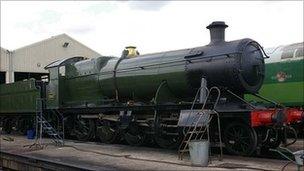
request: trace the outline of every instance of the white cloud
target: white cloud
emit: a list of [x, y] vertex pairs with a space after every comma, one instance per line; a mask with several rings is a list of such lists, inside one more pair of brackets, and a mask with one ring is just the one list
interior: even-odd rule
[[165, 6], [170, 2], [168, 1], [128, 1], [128, 4], [131, 9], [134, 9], [148, 11], [157, 11], [161, 9], [161, 8]]
[[252, 1], [242, 2], [238, 1], [228, 2], [217, 1], [213, 2], [209, 1], [192, 1], [188, 2], [184, 1], [159, 1], [155, 2], [149, 1], [109, 1], [111, 2], [103, 1], [99, 2], [91, 1], [49, 1], [45, 2], [41, 1], [18, 2], [1, 1], [1, 46], [10, 49], [15, 49], [58, 34], [66, 33], [90, 47], [105, 55], [115, 55], [119, 56], [123, 48], [128, 45], [136, 45], [141, 53], [146, 53], [205, 45], [209, 42], [209, 32], [205, 27], [215, 20], [223, 20], [230, 26], [226, 31], [226, 40], [238, 39], [246, 37], [252, 38], [260, 42], [263, 46], [267, 47], [303, 41], [303, 3], [298, 1], [288, 2], [262, 2]]

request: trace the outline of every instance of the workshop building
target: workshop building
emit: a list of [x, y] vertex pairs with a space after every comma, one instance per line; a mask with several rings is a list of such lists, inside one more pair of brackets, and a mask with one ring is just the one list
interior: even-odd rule
[[41, 76], [48, 75], [48, 71], [44, 69], [45, 66], [57, 60], [72, 57], [78, 56], [82, 56], [88, 58], [92, 58], [101, 56], [100, 54], [67, 35], [68, 34], [60, 34], [33, 44], [14, 50], [10, 51], [1, 47], [0, 70], [0, 83], [9, 83], [26, 79], [31, 78], [41, 79]]

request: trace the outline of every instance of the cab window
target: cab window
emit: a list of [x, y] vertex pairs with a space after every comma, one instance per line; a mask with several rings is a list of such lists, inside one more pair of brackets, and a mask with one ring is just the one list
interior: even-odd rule
[[59, 72], [60, 76], [65, 76], [66, 73], [65, 66], [61, 66], [59, 69]]
[[292, 58], [294, 53], [294, 50], [285, 50], [287, 51], [283, 51], [281, 58], [281, 59], [285, 59]]
[[303, 52], [303, 48], [298, 48], [295, 53], [295, 57], [298, 58], [299, 57], [303, 57], [304, 56]]

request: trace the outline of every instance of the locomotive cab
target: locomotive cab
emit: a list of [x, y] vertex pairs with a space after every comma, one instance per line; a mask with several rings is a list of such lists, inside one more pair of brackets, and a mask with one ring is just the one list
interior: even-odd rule
[[46, 104], [49, 109], [57, 109], [61, 107], [63, 96], [64, 89], [63, 85], [63, 80], [66, 74], [66, 70], [65, 65], [72, 63], [73, 63], [86, 59], [83, 57], [71, 57], [73, 58], [69, 58], [61, 60], [56, 61], [46, 66], [45, 69], [49, 70], [50, 75], [49, 82], [46, 89]]

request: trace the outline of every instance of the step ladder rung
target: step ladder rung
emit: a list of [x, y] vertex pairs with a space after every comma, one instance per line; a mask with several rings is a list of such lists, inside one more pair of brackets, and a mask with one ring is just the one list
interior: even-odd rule
[[52, 136], [57, 133], [53, 132], [46, 132], [48, 135]]
[[[206, 134], [207, 136], [207, 140], [210, 141], [209, 136], [209, 127], [212, 117], [213, 119], [213, 114], [217, 115], [218, 119], [218, 129], [219, 133], [221, 132], [220, 126], [219, 115], [215, 110], [216, 106], [217, 105], [221, 95], [221, 90], [217, 87], [211, 87], [209, 90], [204, 84], [204, 79], [202, 79], [201, 86], [199, 90], [198, 88], [197, 95], [202, 88], [206, 89], [206, 96], [203, 98], [205, 99], [202, 105], [204, 107], [200, 109], [193, 109], [195, 102], [197, 99], [196, 95], [192, 105], [191, 110], [186, 110], [180, 113], [185, 115], [180, 115], [179, 124], [179, 125], [184, 126], [185, 135], [179, 147], [178, 154], [178, 158], [182, 160], [183, 158], [183, 154], [187, 152], [189, 152], [189, 145], [190, 141], [195, 140], [202, 140], [202, 136]], [[215, 90], [217, 94], [215, 102], [211, 101], [213, 103], [212, 109], [206, 109], [204, 108], [208, 100], [212, 100], [213, 99], [209, 99], [212, 90]], [[219, 135], [219, 140], [221, 144], [221, 139], [220, 134]], [[222, 156], [222, 148], [221, 149], [221, 154], [220, 160]], [[222, 147], [222, 144], [220, 146]]]
[[164, 127], [171, 128], [175, 128], [179, 126], [177, 125], [167, 125]]
[[[61, 144], [62, 145], [64, 143], [63, 138], [58, 134], [62, 134], [63, 136], [63, 133], [57, 132], [57, 130], [49, 123], [47, 119], [46, 119], [41, 115], [43, 115], [43, 111], [39, 108], [37, 108], [36, 113], [37, 120], [38, 124], [41, 124], [42, 129], [45, 133], [49, 135], [52, 140], [57, 144]], [[41, 105], [40, 103], [39, 106]]]
[[44, 129], [51, 130], [53, 128], [51, 127], [44, 127]]
[[176, 135], [176, 136], [180, 134], [178, 133], [167, 132], [164, 134], [169, 135]]
[[207, 131], [190, 131], [185, 134], [189, 134], [189, 135], [193, 133], [205, 133]]
[[206, 113], [203, 112], [203, 114], [199, 115], [200, 116], [196, 118], [197, 120], [191, 124], [193, 125], [187, 128], [189, 129], [187, 130], [183, 140], [179, 147], [179, 152], [178, 150], [179, 156], [179, 158], [182, 159], [185, 152], [189, 152], [189, 143], [194, 140], [201, 140], [201, 136], [197, 136], [200, 135], [200, 134], [203, 135], [207, 132], [209, 122], [207, 122], [207, 125], [202, 126], [197, 124], [200, 123], [204, 117], [201, 116]]
[[59, 135], [56, 133], [51, 133], [48, 135], [53, 136]]

